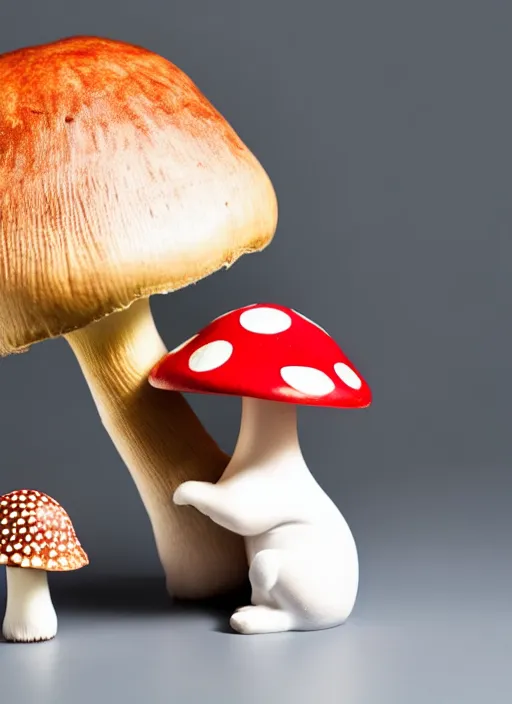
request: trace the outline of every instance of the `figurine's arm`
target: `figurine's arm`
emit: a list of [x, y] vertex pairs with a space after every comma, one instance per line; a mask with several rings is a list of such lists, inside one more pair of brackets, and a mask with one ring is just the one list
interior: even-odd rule
[[259, 496], [258, 492], [250, 491], [242, 492], [230, 489], [223, 485], [200, 481], [188, 481], [181, 484], [175, 492], [173, 498], [175, 504], [192, 506], [221, 526], [242, 536], [253, 536], [270, 530], [286, 521], [282, 513], [273, 503], [268, 496]]

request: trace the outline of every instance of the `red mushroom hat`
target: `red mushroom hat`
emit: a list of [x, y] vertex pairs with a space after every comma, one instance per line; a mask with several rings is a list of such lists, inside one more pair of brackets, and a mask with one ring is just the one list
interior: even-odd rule
[[193, 337], [163, 357], [150, 372], [149, 383], [156, 388], [183, 392], [232, 395], [314, 406], [352, 408], [368, 407], [373, 397], [369, 386], [337, 344], [325, 330], [295, 310], [280, 305], [264, 303], [247, 306], [218, 317]]

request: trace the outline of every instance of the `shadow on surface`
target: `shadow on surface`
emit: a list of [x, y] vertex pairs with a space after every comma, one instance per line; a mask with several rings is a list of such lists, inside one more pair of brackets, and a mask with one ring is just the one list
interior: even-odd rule
[[166, 590], [165, 580], [161, 578], [128, 576], [97, 579], [88, 583], [82, 583], [71, 586], [52, 586], [52, 597], [57, 611], [90, 612], [102, 612], [122, 614], [149, 614], [153, 613], [180, 614], [192, 613], [224, 616], [231, 613], [236, 607], [250, 599], [250, 591], [248, 586], [224, 596], [206, 600], [182, 600], [170, 598]]

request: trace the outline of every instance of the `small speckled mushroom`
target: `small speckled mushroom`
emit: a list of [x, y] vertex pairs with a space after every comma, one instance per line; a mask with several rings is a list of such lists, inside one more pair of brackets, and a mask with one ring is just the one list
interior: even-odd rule
[[23, 489], [6, 494], [0, 498], [0, 564], [6, 566], [7, 591], [7, 602], [2, 631], [5, 640], [15, 642], [31, 642], [49, 640], [56, 636], [58, 623], [48, 584], [47, 572], [59, 572], [75, 570], [87, 565], [89, 561], [78, 539], [68, 514], [53, 498], [39, 491]]

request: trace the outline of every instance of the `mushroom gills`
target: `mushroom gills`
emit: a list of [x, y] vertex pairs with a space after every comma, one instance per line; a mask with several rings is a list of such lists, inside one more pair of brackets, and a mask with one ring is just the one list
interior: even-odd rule
[[7, 591], [7, 599], [6, 610], [2, 630], [4, 638], [8, 641], [17, 642], [31, 642], [49, 640], [56, 636], [57, 630], [57, 617], [50, 594], [48, 582], [47, 571], [28, 568], [6, 567]]

